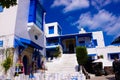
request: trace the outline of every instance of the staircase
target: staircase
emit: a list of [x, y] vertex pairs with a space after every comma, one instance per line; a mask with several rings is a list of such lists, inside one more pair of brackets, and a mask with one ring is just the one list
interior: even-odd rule
[[76, 54], [62, 54], [62, 56], [59, 60], [55, 60], [51, 62], [47, 62], [46, 65], [48, 69], [46, 72], [49, 73], [72, 73], [76, 72], [77, 66]]
[[76, 55], [74, 54], [63, 54], [61, 58], [59, 59], [54, 59], [54, 60], [50, 62], [46, 62], [46, 65], [48, 70], [44, 72], [40, 72], [34, 73], [34, 78], [31, 79], [28, 75], [21, 74], [18, 76], [16, 76], [14, 80], [30, 80], [28, 79], [33, 80], [86, 80], [84, 74], [80, 74], [80, 73], [76, 71], [77, 62], [76, 59]]
[[60, 59], [54, 60], [51, 62], [47, 62], [46, 65], [48, 70], [45, 72], [46, 76], [46, 80], [50, 79], [51, 80], [85, 80], [85, 78], [84, 74], [79, 74], [81, 73], [77, 72], [77, 66], [78, 64], [77, 63], [76, 54], [62, 54], [62, 57]]

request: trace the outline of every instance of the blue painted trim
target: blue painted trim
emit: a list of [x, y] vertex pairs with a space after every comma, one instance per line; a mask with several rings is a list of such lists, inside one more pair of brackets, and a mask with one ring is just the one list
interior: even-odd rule
[[28, 19], [28, 23], [32, 22], [36, 24], [38, 27], [39, 28], [43, 31], [43, 16], [45, 11], [44, 10], [41, 5], [39, 0], [30, 0], [29, 13]]
[[117, 52], [113, 53], [108, 53], [108, 57], [111, 59], [114, 59], [114, 57], [120, 58], [120, 52]]
[[3, 12], [3, 8], [4, 7], [0, 6], [0, 12]]
[[108, 55], [111, 54], [120, 54], [120, 52], [116, 52], [112, 53], [108, 53]]
[[75, 36], [76, 44], [76, 46], [80, 45], [78, 43], [78, 38], [79, 37]]
[[96, 56], [96, 54], [88, 54], [88, 56]]
[[78, 38], [81, 37], [88, 37], [92, 38], [92, 33], [86, 33], [84, 34], [76, 34], [64, 35], [57, 36], [48, 38], [46, 39], [50, 39], [59, 38], [60, 37], [62, 39], [75, 38], [76, 35]]
[[32, 41], [27, 39], [20, 38], [20, 41], [25, 44], [29, 45], [38, 49], [43, 50], [43, 47], [42, 47], [38, 45]]
[[15, 49], [17, 47], [23, 46], [22, 47], [26, 48], [27, 46], [23, 44], [20, 40], [15, 38], [14, 41], [14, 45]]
[[29, 13], [28, 22], [35, 22], [36, 18], [36, 13], [35, 15], [36, 11], [36, 0], [30, 0], [30, 2]]
[[98, 46], [97, 40], [95, 39], [91, 41], [94, 42], [92, 43], [96, 46]]
[[1, 40], [0, 43], [0, 47], [3, 47], [3, 40]]
[[59, 38], [59, 44], [61, 44], [61, 38]]

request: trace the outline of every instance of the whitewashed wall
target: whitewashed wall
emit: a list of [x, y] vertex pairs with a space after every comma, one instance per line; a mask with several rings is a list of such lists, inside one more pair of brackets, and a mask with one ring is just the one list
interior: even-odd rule
[[13, 34], [14, 33], [16, 18], [17, 10], [17, 6], [12, 7], [8, 8], [9, 9], [4, 8], [3, 12], [0, 12], [0, 29], [1, 27], [0, 31], [0, 35], [6, 35]]
[[102, 31], [95, 31], [97, 32], [92, 32], [93, 36], [93, 39], [96, 39], [98, 44], [99, 45], [95, 47], [104, 47], [105, 46], [104, 41], [103, 35]]
[[108, 59], [108, 53], [118, 53], [119, 52], [120, 54], [120, 46], [107, 46], [105, 47], [92, 48], [87, 48], [88, 54], [90, 54], [94, 53], [95, 54], [96, 53], [99, 57], [99, 55], [103, 55], [104, 57], [104, 59]]
[[3, 41], [3, 48], [13, 47], [14, 45], [14, 35], [12, 34], [8, 35], [6, 35], [0, 36], [0, 41]]
[[21, 36], [20, 37], [29, 39], [29, 35], [27, 31], [28, 15], [29, 13], [29, 6], [30, 0], [27, 0], [23, 1], [23, 0], [19, 0], [18, 5], [17, 15], [15, 16], [17, 16], [16, 21], [15, 29], [15, 33], [17, 36]]
[[[3, 12], [0, 12], [0, 28], [1, 26], [0, 35], [0, 40], [4, 40], [3, 44], [4, 48], [6, 45], [10, 47], [13, 47], [14, 45], [14, 35], [18, 36], [25, 39], [32, 41], [38, 45], [43, 47], [45, 48], [45, 43], [44, 41], [45, 37], [44, 39], [44, 34], [45, 33], [41, 32], [40, 31], [41, 34], [38, 39], [39, 40], [35, 40], [34, 36], [39, 33], [39, 32], [35, 31], [36, 30], [28, 31], [28, 20], [29, 10], [30, 0], [17, 0], [18, 4], [15, 6], [11, 7], [7, 9], [4, 9]], [[45, 49], [42, 52], [44, 51]]]
[[[28, 23], [29, 8], [30, 0], [24, 0], [26, 1], [20, 0], [19, 1], [17, 15], [16, 23], [15, 34], [20, 37], [26, 39], [27, 39], [31, 41], [32, 41], [40, 46], [44, 47], [45, 46], [44, 41], [44, 33], [42, 32], [38, 32], [40, 31], [35, 28], [31, 28], [31, 30], [28, 30], [28, 26], [29, 28]], [[34, 36], [39, 34], [39, 36], [37, 40], [36, 40]]]
[[16, 18], [17, 10], [18, 6], [17, 5], [12, 7], [11, 7], [7, 9], [5, 8], [4, 7], [3, 12], [0, 12], [0, 29], [1, 27], [0, 32], [0, 40], [3, 40], [3, 47], [7, 47], [5, 46], [9, 47], [13, 47], [14, 42], [13, 44], [14, 40], [13, 42], [14, 38], [13, 40], [14, 37], [14, 33], [15, 27]]
[[[46, 37], [48, 37], [59, 36], [58, 31], [58, 23], [56, 22], [51, 23], [45, 24], [45, 33]], [[49, 27], [52, 27], [50, 26], [54, 26], [54, 34], [49, 34]]]

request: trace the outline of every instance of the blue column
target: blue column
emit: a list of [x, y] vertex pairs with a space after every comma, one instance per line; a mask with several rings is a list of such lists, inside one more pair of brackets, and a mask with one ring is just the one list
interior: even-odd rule
[[76, 42], [76, 46], [78, 46], [79, 45], [78, 40], [78, 36], [75, 36]]
[[59, 36], [59, 43], [61, 46], [61, 38]]

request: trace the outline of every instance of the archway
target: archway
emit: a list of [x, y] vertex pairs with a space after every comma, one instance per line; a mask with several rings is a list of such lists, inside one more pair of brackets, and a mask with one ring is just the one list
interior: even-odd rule
[[23, 57], [23, 60], [24, 70], [24, 74], [27, 75], [28, 73], [28, 68], [27, 63], [28, 65], [28, 59], [26, 55]]

